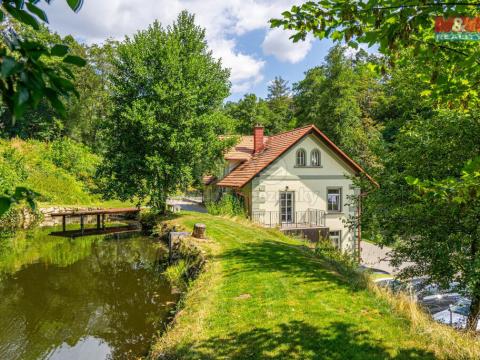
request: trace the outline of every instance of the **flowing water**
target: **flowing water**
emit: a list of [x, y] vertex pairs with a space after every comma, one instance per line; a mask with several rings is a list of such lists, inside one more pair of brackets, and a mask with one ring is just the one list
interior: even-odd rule
[[85, 237], [72, 240], [49, 236], [50, 230], [41, 229], [31, 233], [21, 233], [13, 239], [0, 240], [0, 360], [19, 359], [56, 359], [65, 360], [86, 359], [90, 360], [111, 359], [135, 359], [147, 354], [153, 338], [164, 329], [166, 319], [172, 311], [177, 298], [159, 269], [159, 259], [166, 256], [164, 247], [148, 238], [139, 237], [117, 240], [111, 240], [100, 237]]

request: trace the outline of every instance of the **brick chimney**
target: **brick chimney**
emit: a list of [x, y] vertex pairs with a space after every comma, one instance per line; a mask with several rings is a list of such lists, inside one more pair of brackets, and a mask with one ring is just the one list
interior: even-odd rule
[[261, 152], [264, 148], [264, 127], [260, 125], [256, 125], [254, 128], [254, 154]]

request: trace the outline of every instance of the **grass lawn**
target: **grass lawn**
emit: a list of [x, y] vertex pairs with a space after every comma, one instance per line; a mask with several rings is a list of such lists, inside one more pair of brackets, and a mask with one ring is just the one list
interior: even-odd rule
[[298, 241], [282, 235], [278, 231], [259, 228], [247, 224], [205, 214], [187, 213], [175, 220], [190, 230], [196, 222], [205, 222], [210, 240], [200, 245], [210, 254], [211, 259], [202, 275], [194, 282], [185, 300], [184, 307], [171, 328], [153, 347], [154, 357], [188, 359], [434, 359], [434, 355], [428, 351], [425, 341], [411, 332], [409, 323], [406, 319], [396, 315], [386, 301], [380, 299], [367, 290], [356, 290], [347, 281], [308, 252]]

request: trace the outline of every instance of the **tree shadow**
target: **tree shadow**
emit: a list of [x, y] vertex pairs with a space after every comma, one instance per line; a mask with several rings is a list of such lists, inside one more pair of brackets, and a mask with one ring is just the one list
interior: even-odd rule
[[257, 328], [251, 331], [241, 333], [231, 332], [225, 336], [212, 338], [199, 343], [186, 345], [176, 349], [164, 357], [174, 359], [268, 359], [303, 359], [307, 360], [320, 359], [393, 359], [397, 360], [404, 359], [435, 359], [434, 354], [422, 349], [406, 347], [395, 350], [391, 347], [386, 347], [381, 340], [377, 339], [367, 330], [361, 330], [350, 324], [342, 322], [334, 322], [326, 329], [320, 330], [313, 326], [301, 321], [292, 321], [280, 325], [274, 330], [262, 328]]
[[362, 290], [356, 282], [354, 286], [346, 279], [313, 254], [302, 245], [294, 245], [272, 240], [266, 240], [261, 242], [244, 244], [240, 247], [227, 250], [217, 257], [228, 263], [232, 264], [232, 268], [226, 271], [226, 277], [234, 276], [244, 272], [281, 272], [291, 276], [299, 282], [322, 282], [322, 289], [327, 290], [329, 281], [332, 287], [345, 287], [353, 291]]

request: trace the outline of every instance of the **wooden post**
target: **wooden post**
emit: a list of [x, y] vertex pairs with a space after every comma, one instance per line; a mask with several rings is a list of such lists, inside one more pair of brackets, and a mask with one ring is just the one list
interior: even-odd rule
[[171, 232], [170, 231], [168, 240], [169, 256], [169, 265], [173, 264], [172, 263], [172, 259], [173, 245], [173, 233]]
[[102, 227], [101, 226], [100, 214], [97, 214], [97, 228], [98, 230]]
[[205, 239], [206, 237], [206, 225], [204, 224], [198, 223], [194, 225], [193, 236], [193, 237], [201, 239]]
[[81, 233], [83, 236], [84, 232], [84, 216], [82, 215], [80, 217], [80, 221]]
[[105, 214], [102, 214], [102, 229], [105, 229]]
[[66, 215], [62, 216], [62, 227], [64, 233], [66, 230], [66, 216], [64, 216]]

